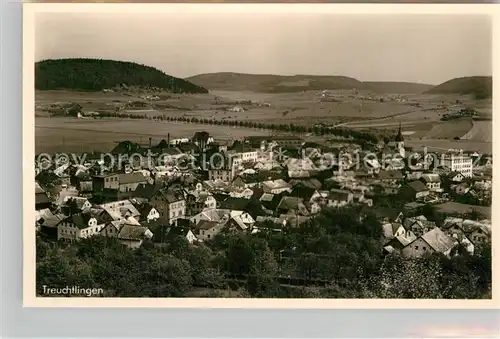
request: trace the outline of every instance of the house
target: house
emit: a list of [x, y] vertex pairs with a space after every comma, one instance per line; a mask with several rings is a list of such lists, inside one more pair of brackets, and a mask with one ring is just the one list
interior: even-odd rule
[[87, 238], [94, 235], [98, 234], [104, 226], [104, 224], [98, 224], [96, 218], [92, 217], [90, 213], [82, 213], [78, 214], [75, 214], [64, 219], [60, 221], [57, 225], [57, 240], [77, 240], [83, 238]]
[[147, 227], [127, 224], [123, 224], [120, 229], [117, 235], [118, 240], [124, 245], [132, 249], [139, 248], [145, 240], [153, 239], [153, 234]]
[[149, 183], [148, 179], [140, 172], [136, 172], [132, 173], [124, 173], [118, 175], [118, 188], [120, 192], [133, 192], [137, 189], [139, 185], [145, 185]]
[[406, 238], [410, 241], [412, 241], [417, 238], [416, 237], [411, 230], [409, 230], [405, 229], [401, 223], [391, 222], [393, 223], [385, 223], [382, 225], [384, 237], [389, 240], [401, 236]]
[[216, 208], [217, 201], [213, 195], [209, 191], [205, 191], [202, 185], [198, 184], [196, 190], [185, 191], [186, 207], [186, 215], [189, 216], [195, 215], [202, 211], [203, 209], [208, 208]]
[[328, 207], [339, 207], [344, 206], [353, 202], [353, 193], [349, 191], [345, 190], [335, 189], [331, 189], [328, 193], [326, 199], [326, 203]]
[[403, 235], [399, 235], [391, 239], [385, 244], [384, 248], [389, 247], [390, 248], [389, 252], [391, 253], [394, 251], [401, 251], [415, 239], [413, 238], [408, 238]]
[[191, 244], [199, 240], [197, 238], [189, 227], [158, 227], [154, 232], [153, 241], [159, 243], [166, 242], [176, 237], [183, 237]]
[[435, 253], [439, 253], [450, 257], [452, 249], [456, 247], [457, 243], [453, 238], [445, 234], [440, 228], [437, 227], [427, 232], [403, 248], [402, 253], [404, 256], [414, 258], [423, 256], [427, 254]]
[[472, 177], [473, 173], [473, 161], [471, 157], [461, 152], [455, 153], [457, 152], [447, 152], [442, 155], [441, 160], [441, 165], [446, 168], [453, 172], [457, 172], [461, 173], [464, 177], [468, 178]]
[[225, 231], [231, 232], [235, 232], [251, 230], [256, 221], [253, 218], [249, 213], [242, 211], [230, 211], [229, 214], [224, 215], [221, 219], [219, 223]]
[[475, 245], [482, 244], [490, 242], [491, 238], [491, 228], [486, 225], [482, 225], [480, 226], [475, 228], [470, 234], [469, 238]]
[[278, 180], [269, 181], [265, 181], [262, 183], [262, 187], [265, 193], [278, 194], [289, 191], [292, 189], [291, 185], [282, 179], [276, 179]]
[[89, 198], [91, 197], [93, 192], [92, 179], [91, 177], [86, 177], [83, 179], [78, 180], [77, 184], [77, 188], [79, 192], [80, 196], [88, 197]]
[[57, 240], [58, 229], [58, 225], [62, 220], [66, 218], [66, 216], [59, 214], [53, 214], [48, 208], [43, 210], [37, 211], [37, 215], [36, 219], [42, 233], [46, 235], [55, 240]]
[[46, 193], [36, 181], [35, 183], [35, 210], [42, 210], [50, 207], [51, 205], [50, 199]]
[[313, 203], [321, 199], [322, 195], [318, 190], [314, 188], [304, 187], [302, 185], [298, 185], [293, 188], [290, 194], [290, 196], [301, 198], [305, 202]]
[[461, 183], [465, 178], [465, 176], [461, 173], [457, 171], [453, 171], [449, 173], [448, 173], [447, 177], [449, 181], [450, 181], [453, 183]]
[[259, 199], [259, 201], [262, 206], [264, 210], [271, 214], [275, 212], [283, 197], [281, 194], [277, 195], [272, 194], [268, 193], [264, 193]]
[[144, 203], [142, 204], [138, 204], [134, 205], [138, 211], [140, 215], [140, 219], [139, 219], [141, 222], [150, 223], [150, 222], [158, 220], [160, 216], [159, 212], [153, 206], [148, 203]]
[[146, 183], [148, 184], [139, 184], [136, 189], [133, 193], [132, 195], [134, 198], [138, 198], [143, 199], [147, 201], [149, 201], [157, 194], [159, 190], [163, 188], [164, 186], [160, 184], [152, 184]]
[[185, 216], [186, 212], [186, 203], [183, 192], [179, 189], [169, 187], [165, 187], [157, 191], [155, 195], [152, 198], [150, 203], [159, 213], [160, 217], [159, 220], [161, 220], [167, 224], [172, 225], [177, 219]]
[[288, 214], [288, 215], [293, 214], [307, 216], [309, 215], [309, 211], [300, 198], [293, 197], [289, 196], [284, 196], [281, 200], [277, 207], [277, 215]]
[[102, 192], [106, 189], [119, 190], [120, 185], [119, 184], [119, 179], [120, 175], [117, 173], [110, 173], [108, 174], [100, 175], [92, 177], [92, 185], [94, 194], [97, 193]]
[[211, 160], [208, 164], [208, 178], [210, 181], [217, 180], [221, 180], [225, 182], [231, 182], [235, 176], [236, 172], [236, 167], [231, 158], [226, 155], [224, 156], [220, 155], [219, 157], [211, 158]]
[[131, 200], [118, 200], [120, 201], [115, 201], [99, 205], [97, 206], [107, 212], [107, 214], [111, 216], [113, 220], [120, 220], [129, 218], [133, 218], [138, 221], [140, 217], [140, 213], [134, 205]]
[[218, 221], [202, 220], [200, 220], [196, 226], [197, 236], [197, 237], [200, 241], [204, 241], [212, 239], [223, 230], [224, 224], [222, 224]]
[[403, 221], [403, 225], [405, 229], [412, 232], [418, 237], [424, 234], [437, 227], [435, 222], [429, 221], [423, 216], [416, 216], [418, 217], [407, 218]]
[[401, 191], [402, 193], [403, 194], [409, 198], [416, 200], [421, 199], [429, 195], [430, 193], [429, 189], [428, 188], [423, 182], [419, 181], [412, 181], [403, 187]]
[[386, 184], [396, 185], [400, 183], [404, 178], [403, 172], [399, 171], [393, 171], [381, 170], [383, 171], [379, 171], [376, 177], [377, 178], [383, 183]]
[[164, 166], [173, 165], [173, 166], [178, 165], [180, 160], [189, 155], [187, 155], [180, 150], [179, 148], [175, 147], [168, 147], [164, 149], [163, 148], [161, 154], [159, 158], [159, 163]]
[[420, 180], [424, 183], [431, 192], [440, 192], [442, 191], [441, 186], [441, 180], [439, 175], [434, 173], [427, 174], [427, 173], [422, 175]]
[[205, 209], [201, 212], [191, 217], [190, 220], [194, 225], [198, 225], [201, 220], [214, 221], [218, 222], [222, 220], [222, 219], [225, 215], [229, 215], [230, 210], [220, 209], [207, 209], [209, 208]]
[[230, 154], [233, 159], [239, 159], [240, 163], [255, 162], [259, 159], [260, 155], [260, 147], [253, 147], [248, 144], [235, 141], [229, 149], [228, 154]]
[[302, 187], [313, 188], [317, 190], [321, 189], [322, 185], [322, 184], [318, 179], [314, 178], [309, 178], [311, 179], [303, 180], [299, 180], [295, 179], [290, 181], [290, 186], [291, 184], [293, 188], [298, 187]]
[[250, 136], [245, 138], [245, 142], [249, 143], [253, 147], [257, 148], [261, 146], [262, 142], [271, 143], [275, 143], [284, 148], [297, 148], [301, 146], [304, 140], [295, 136], [288, 135], [284, 135], [280, 136], [276, 135], [274, 136]]
[[75, 214], [88, 210], [92, 207], [92, 205], [87, 198], [83, 197], [80, 197], [66, 196], [61, 207], [62, 212], [67, 215]]

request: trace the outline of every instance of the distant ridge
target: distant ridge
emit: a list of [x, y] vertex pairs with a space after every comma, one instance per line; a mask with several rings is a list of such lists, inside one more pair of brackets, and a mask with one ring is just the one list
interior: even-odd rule
[[370, 89], [378, 93], [408, 94], [419, 94], [424, 92], [434, 87], [433, 85], [417, 83], [405, 82], [387, 82], [375, 81], [373, 82], [363, 82], [367, 89]]
[[283, 75], [261, 74], [251, 74], [227, 72], [213, 73], [201, 74], [186, 78], [186, 80], [203, 87], [214, 90], [224, 90], [249, 91], [267, 93], [275, 93], [298, 92], [310, 90], [329, 90], [352, 89], [366, 90], [379, 93], [412, 94], [418, 94], [433, 87], [431, 85], [410, 83], [404, 82], [362, 82], [354, 78], [344, 76], [334, 75], [321, 76], [317, 75], [295, 75], [287, 76]]
[[470, 94], [475, 95], [477, 99], [486, 99], [492, 97], [492, 76], [474, 76], [472, 77], [467, 77], [455, 78], [447, 81], [441, 84], [430, 89], [425, 93], [434, 94], [463, 94], [461, 95]]
[[122, 85], [144, 87], [154, 87], [177, 93], [208, 93], [208, 90], [183, 79], [178, 78], [168, 75], [157, 69], [152, 67], [131, 62], [98, 59], [82, 58], [73, 58], [69, 59], [52, 59], [40, 61], [35, 63], [35, 88], [39, 90], [52, 90], [65, 89], [85, 91], [97, 91]]

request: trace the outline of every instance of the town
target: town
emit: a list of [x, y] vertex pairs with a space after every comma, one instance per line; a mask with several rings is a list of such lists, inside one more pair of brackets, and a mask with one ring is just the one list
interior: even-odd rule
[[[449, 258], [465, 255], [473, 256], [491, 243], [492, 159], [473, 152], [451, 150], [435, 153], [416, 152], [406, 146], [401, 124], [397, 133], [367, 150], [354, 143], [345, 142], [315, 143], [294, 135], [249, 136], [236, 141], [218, 140], [203, 130], [181, 139], [171, 139], [169, 133], [161, 140], [150, 139], [146, 145], [123, 140], [107, 153], [95, 153], [72, 155], [39, 155], [36, 160], [36, 235], [47, 243], [64, 243], [69, 249], [83, 242], [111, 239], [133, 252], [148, 248], [174, 248], [185, 242], [189, 248], [225, 248], [225, 256], [231, 256], [231, 246], [219, 244], [236, 239], [265, 238], [269, 244], [255, 251], [271, 255], [278, 268], [270, 275], [277, 283], [289, 285], [324, 286], [349, 274], [327, 269], [327, 273], [313, 273], [320, 270], [322, 257], [333, 267], [328, 251], [316, 251], [311, 248], [328, 245], [310, 244], [301, 248], [284, 239], [289, 235], [318, 234], [321, 223], [361, 229], [375, 239], [377, 260], [390, 256], [415, 259], [436, 255]], [[245, 264], [238, 262], [210, 265], [219, 274], [226, 269], [226, 286], [241, 287], [236, 281], [249, 280], [253, 271], [242, 269]], [[232, 261], [246, 260], [240, 247]], [[200, 278], [197, 286], [215, 286]], [[370, 265], [368, 258], [359, 259], [358, 264]], [[352, 240], [364, 248], [361, 240]]]

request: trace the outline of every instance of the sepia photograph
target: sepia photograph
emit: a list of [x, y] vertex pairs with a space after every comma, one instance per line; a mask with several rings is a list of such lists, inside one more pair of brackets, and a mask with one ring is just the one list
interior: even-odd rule
[[34, 112], [26, 108], [24, 114], [33, 116], [34, 152], [25, 156], [34, 158], [34, 218], [24, 230], [32, 239], [35, 279], [29, 283], [38, 298], [227, 298], [338, 299], [492, 299], [492, 256], [493, 18], [487, 14], [403, 13], [281, 12], [264, 10], [265, 5], [254, 5], [262, 11], [186, 11], [37, 11], [33, 12], [33, 62], [24, 67], [34, 68], [33, 90]]

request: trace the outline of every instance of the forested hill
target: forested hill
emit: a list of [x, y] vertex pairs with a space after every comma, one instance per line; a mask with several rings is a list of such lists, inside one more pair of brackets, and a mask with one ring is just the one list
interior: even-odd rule
[[76, 58], [72, 59], [53, 59], [45, 60], [35, 63], [35, 88], [39, 90], [50, 90], [67, 89], [85, 91], [97, 91], [122, 85], [130, 86], [149, 87], [156, 87], [176, 93], [208, 93], [208, 90], [203, 87], [194, 84], [186, 80], [170, 76], [155, 68], [131, 62], [127, 62], [111, 60], [93, 59]]
[[315, 75], [294, 75], [252, 74], [225, 72], [213, 73], [201, 74], [186, 78], [189, 81], [209, 89], [216, 90], [250, 91], [264, 93], [293, 93], [312, 90], [352, 90], [353, 88], [378, 93], [407, 94], [419, 94], [433, 87], [432, 85], [404, 82], [377, 81], [367, 82], [363, 82], [354, 78], [350, 77], [335, 75], [327, 75], [323, 76]]

